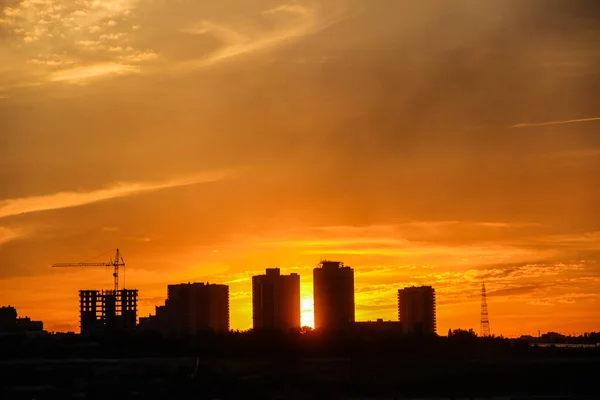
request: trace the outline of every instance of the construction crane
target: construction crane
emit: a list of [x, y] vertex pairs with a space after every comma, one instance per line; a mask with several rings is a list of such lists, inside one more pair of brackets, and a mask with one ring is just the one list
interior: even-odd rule
[[126, 267], [123, 259], [120, 255], [119, 249], [117, 248], [114, 260], [109, 260], [109, 262], [104, 262], [92, 263], [88, 262], [72, 263], [59, 263], [51, 265], [53, 268], [72, 267], [96, 267], [100, 266], [107, 267], [113, 267], [114, 291], [117, 292], [119, 288], [119, 267]]

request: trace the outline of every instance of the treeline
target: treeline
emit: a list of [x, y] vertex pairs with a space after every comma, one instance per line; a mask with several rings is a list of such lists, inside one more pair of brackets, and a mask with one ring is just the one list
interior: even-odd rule
[[404, 360], [461, 359], [490, 359], [499, 360], [523, 357], [553, 357], [558, 355], [568, 357], [584, 354], [596, 357], [600, 354], [600, 349], [568, 349], [531, 347], [529, 341], [500, 338], [479, 338], [467, 331], [455, 331], [446, 338], [435, 335], [401, 335], [391, 332], [375, 332], [371, 333], [347, 331], [323, 332], [306, 330], [299, 332], [233, 332], [225, 334], [206, 332], [194, 336], [178, 337], [163, 337], [155, 333], [117, 334], [107, 334], [85, 337], [79, 335], [57, 334], [36, 337], [18, 336], [7, 336], [0, 338], [0, 359], [48, 358], [127, 358], [150, 357], [174, 357], [274, 359], [295, 359], [317, 357], [371, 358], [376, 357], [400, 357]]

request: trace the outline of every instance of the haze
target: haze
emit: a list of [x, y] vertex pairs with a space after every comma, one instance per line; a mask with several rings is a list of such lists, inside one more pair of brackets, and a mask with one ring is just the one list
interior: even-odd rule
[[438, 333], [450, 328], [479, 329], [479, 288], [485, 279], [492, 334], [533, 334], [551, 330], [567, 333], [598, 330], [600, 279], [600, 104], [600, 7], [597, 1], [435, 0], [332, 0], [306, 1], [272, 0], [170, 1], [148, 0], [7, 0], [0, 3], [0, 304], [12, 304], [23, 315], [44, 320], [47, 330], [78, 330], [78, 289], [111, 288], [110, 270], [50, 269], [53, 262], [106, 261], [119, 246], [127, 265], [125, 285], [140, 289], [142, 316], [164, 301], [167, 283], [202, 281], [230, 284], [231, 328], [251, 328], [251, 276], [271, 266], [302, 275], [302, 324], [312, 325], [312, 269], [322, 257], [339, 260], [355, 268], [357, 320], [397, 319], [396, 292], [405, 285], [434, 285], [438, 300]]

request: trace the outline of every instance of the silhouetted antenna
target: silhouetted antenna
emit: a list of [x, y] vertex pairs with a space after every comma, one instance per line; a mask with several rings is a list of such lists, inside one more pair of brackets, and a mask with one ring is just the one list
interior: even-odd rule
[[490, 337], [490, 327], [489, 323], [487, 306], [486, 297], [486, 292], [485, 283], [483, 282], [481, 291], [482, 295], [481, 306], [481, 337]]

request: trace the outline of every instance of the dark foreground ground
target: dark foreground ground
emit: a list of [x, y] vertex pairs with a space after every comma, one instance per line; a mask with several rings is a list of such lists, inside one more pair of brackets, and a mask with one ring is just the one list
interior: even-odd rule
[[318, 358], [270, 361], [248, 360], [205, 360], [194, 358], [83, 359], [41, 360], [8, 360], [0, 362], [0, 399], [151, 399], [408, 399], [417, 398], [426, 399], [600, 399], [600, 393], [600, 359], [595, 357], [547, 357], [541, 360], [479, 361], [444, 362], [432, 360], [408, 361], [398, 357], [369, 357], [360, 359], [336, 358]]

